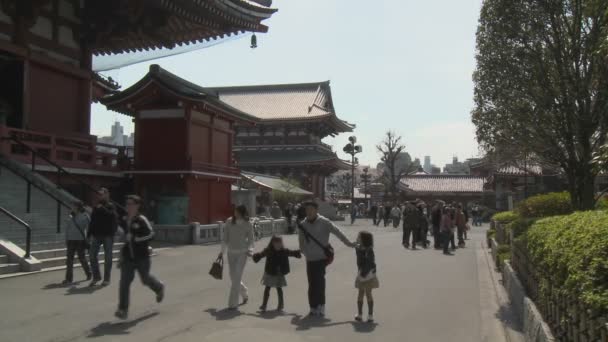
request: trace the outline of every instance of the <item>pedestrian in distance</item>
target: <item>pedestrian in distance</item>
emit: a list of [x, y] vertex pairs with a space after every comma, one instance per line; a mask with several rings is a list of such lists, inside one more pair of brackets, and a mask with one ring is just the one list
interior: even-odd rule
[[423, 248], [427, 248], [429, 243], [427, 239], [428, 231], [428, 227], [429, 223], [426, 215], [424, 211], [425, 209], [425, 203], [420, 201], [417, 205], [418, 213], [418, 234], [419, 242], [422, 244]]
[[450, 214], [450, 210], [448, 207], [444, 207], [440, 210], [442, 211], [442, 215], [440, 229], [443, 239], [443, 244], [442, 242], [443, 250], [443, 254], [447, 255], [451, 255], [449, 249], [450, 243], [453, 239], [453, 221]]
[[227, 220], [224, 229], [221, 251], [218, 258], [222, 258], [225, 253], [227, 254], [229, 272], [231, 284], [228, 305], [228, 309], [233, 310], [237, 309], [239, 305], [239, 295], [242, 299], [242, 305], [246, 304], [249, 298], [248, 293], [248, 289], [242, 280], [244, 269], [247, 262], [247, 258], [253, 255], [255, 237], [252, 224], [251, 224], [247, 209], [244, 205], [240, 205], [235, 208], [233, 216]]
[[378, 209], [378, 206], [374, 205], [373, 205], [370, 210], [370, 213], [369, 213], [372, 219], [372, 223], [375, 227], [376, 223]]
[[314, 202], [305, 202], [306, 214], [306, 219], [301, 222], [299, 234], [299, 241], [300, 249], [307, 261], [306, 265], [308, 284], [308, 298], [310, 309], [309, 316], [325, 316], [325, 310], [326, 298], [325, 294], [326, 284], [326, 268], [333, 259], [333, 249], [329, 243], [330, 234], [334, 235], [348, 247], [354, 248], [355, 244], [349, 240], [339, 228], [332, 222], [318, 213], [318, 204]]
[[91, 280], [92, 274], [86, 256], [87, 243], [86, 235], [89, 228], [90, 221], [90, 217], [85, 208], [83, 203], [79, 201], [75, 201], [73, 208], [65, 224], [66, 248], [67, 248], [66, 269], [65, 279], [61, 284], [68, 285], [73, 282], [73, 267], [75, 253], [78, 257], [79, 261], [86, 276], [86, 281]]
[[464, 216], [462, 205], [458, 204], [455, 209], [454, 223], [456, 227], [458, 235], [458, 247], [460, 248], [464, 248], [465, 246], [465, 241], [466, 223], [465, 214]]
[[128, 315], [130, 296], [130, 286], [137, 271], [143, 284], [152, 290], [156, 295], [156, 300], [158, 304], [164, 299], [165, 293], [165, 286], [154, 276], [150, 274], [151, 264], [149, 247], [149, 243], [152, 239], [154, 235], [153, 229], [147, 218], [141, 213], [142, 201], [140, 197], [136, 195], [128, 195], [126, 202], [126, 207], [127, 215], [124, 223], [125, 231], [125, 243], [121, 251], [119, 297], [118, 309], [115, 314], [116, 318], [126, 319]]
[[104, 272], [102, 286], [106, 286], [110, 284], [113, 259], [113, 245], [114, 239], [118, 226], [118, 215], [114, 206], [110, 200], [110, 193], [108, 189], [104, 188], [100, 188], [97, 194], [98, 199], [98, 203], [93, 209], [91, 216], [91, 221], [89, 227], [88, 235], [91, 247], [89, 253], [93, 278], [89, 286], [95, 286], [98, 282], [102, 280], [100, 273], [98, 255], [101, 247], [103, 244], [104, 256]]
[[290, 250], [284, 247], [283, 239], [279, 236], [275, 235], [271, 239], [267, 247], [262, 252], [253, 254], [253, 259], [255, 263], [259, 262], [262, 258], [266, 258], [266, 260], [262, 282], [265, 287], [262, 304], [259, 309], [262, 313], [266, 311], [271, 288], [275, 288], [277, 292], [278, 302], [277, 311], [281, 312], [284, 308], [284, 296], [282, 288], [287, 286], [286, 275], [290, 273], [289, 257], [301, 258], [301, 252], [298, 250]]
[[437, 201], [431, 210], [431, 217], [432, 231], [434, 239], [434, 249], [441, 249], [443, 237], [440, 229], [442, 217], [443, 206], [443, 202]]
[[278, 202], [274, 201], [270, 209], [271, 217], [274, 219], [280, 219], [282, 216], [282, 212]]
[[400, 207], [397, 205], [392, 208], [390, 213], [393, 225], [393, 226], [395, 229], [399, 227], [400, 220], [402, 213]]
[[410, 248], [410, 236], [411, 238], [411, 245], [412, 249], [416, 249], [416, 243], [418, 239], [418, 228], [419, 224], [418, 211], [414, 204], [410, 202], [406, 202], [404, 207], [403, 214], [403, 230], [402, 245], [406, 248]]
[[375, 260], [375, 256], [373, 248], [373, 235], [369, 232], [363, 231], [359, 233], [357, 240], [356, 252], [357, 268], [358, 269], [354, 287], [358, 289], [357, 308], [358, 312], [355, 318], [356, 321], [362, 321], [362, 315], [364, 299], [367, 299], [368, 309], [368, 322], [373, 322], [374, 302], [372, 294], [372, 290], [379, 287], [379, 281], [377, 275], [377, 270]]
[[386, 204], [384, 207], [383, 220], [384, 218], [384, 227], [387, 227], [389, 223], [390, 219], [390, 214], [392, 210], [392, 208], [390, 205]]
[[381, 204], [378, 208], [376, 219], [376, 226], [379, 226], [382, 220], [383, 220], [384, 214], [384, 206], [382, 205]]
[[287, 221], [288, 227], [288, 233], [293, 235], [294, 231], [293, 219], [294, 213], [294, 207], [292, 203], [288, 203], [286, 208], [284, 212], [284, 215]]
[[465, 223], [464, 236], [464, 240], [468, 240], [468, 236], [469, 224], [468, 225], [469, 219], [469, 214], [466, 206], [463, 206], [461, 203], [460, 206], [464, 209], [462, 209], [464, 216]]

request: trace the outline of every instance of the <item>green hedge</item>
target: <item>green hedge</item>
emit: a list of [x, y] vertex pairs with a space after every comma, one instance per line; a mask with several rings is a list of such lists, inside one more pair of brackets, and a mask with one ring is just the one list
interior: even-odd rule
[[513, 221], [519, 218], [519, 216], [516, 212], [512, 211], [504, 211], [506, 212], [501, 212], [496, 214], [491, 218], [494, 220], [503, 223], [508, 223]]
[[569, 214], [573, 212], [572, 206], [569, 193], [565, 192], [559, 193], [551, 193], [533, 196], [519, 203], [516, 211], [522, 218], [539, 218], [552, 216]]
[[538, 220], [534, 218], [518, 218], [510, 223], [506, 226], [507, 230], [507, 232], [512, 231], [515, 238], [519, 237], [527, 231], [531, 225], [535, 223]]
[[510, 245], [506, 244], [499, 244], [497, 247], [497, 254], [496, 265], [498, 269], [502, 269], [503, 262], [510, 259], [511, 257], [511, 252]]
[[596, 204], [596, 209], [599, 210], [608, 210], [608, 197], [604, 197], [600, 199], [599, 199]]
[[592, 308], [608, 314], [608, 211], [586, 211], [564, 216], [559, 216], [542, 219], [534, 223], [522, 238], [526, 240], [528, 251], [537, 270], [542, 271], [541, 291], [549, 285], [560, 293], [575, 294], [586, 304]]

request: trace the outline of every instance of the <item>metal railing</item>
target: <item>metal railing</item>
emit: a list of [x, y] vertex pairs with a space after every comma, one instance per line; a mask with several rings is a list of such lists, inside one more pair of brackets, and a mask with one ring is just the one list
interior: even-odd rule
[[2, 212], [10, 218], [21, 225], [26, 229], [26, 252], [24, 256], [24, 258], [30, 258], [31, 244], [31, 229], [30, 225], [25, 222], [6, 209], [0, 206], [0, 212]]

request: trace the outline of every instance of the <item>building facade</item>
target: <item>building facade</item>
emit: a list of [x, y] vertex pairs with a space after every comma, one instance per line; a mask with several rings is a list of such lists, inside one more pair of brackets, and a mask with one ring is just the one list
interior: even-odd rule
[[258, 121], [255, 126], [235, 124], [235, 132], [234, 155], [239, 167], [243, 170], [295, 180], [303, 188], [313, 193], [315, 198], [325, 200], [325, 179], [336, 171], [349, 169], [351, 165], [340, 159], [329, 145], [322, 142], [323, 138], [345, 132], [351, 132], [355, 126], [338, 118], [333, 103], [329, 81], [314, 83], [226, 87], [214, 88], [220, 100], [231, 106], [256, 117]]

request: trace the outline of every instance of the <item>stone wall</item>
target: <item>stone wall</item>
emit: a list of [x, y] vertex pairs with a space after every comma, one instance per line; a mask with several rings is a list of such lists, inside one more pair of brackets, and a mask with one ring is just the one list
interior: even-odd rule
[[[521, 241], [513, 241], [511, 263], [529, 298], [535, 303], [539, 313], [550, 328], [555, 337], [555, 341], [564, 342], [608, 342], [608, 316], [599, 314], [588, 308], [580, 301], [576, 295], [562, 295], [549, 286], [545, 291], [541, 291], [540, 284], [542, 280], [551, 285], [550, 276], [535, 267], [529, 256], [525, 243]], [[524, 300], [524, 313], [527, 309], [530, 316], [536, 314]], [[531, 341], [547, 341], [542, 339], [534, 339]], [[536, 336], [540, 336], [543, 332], [539, 332]], [[531, 331], [535, 331], [532, 326]]]

